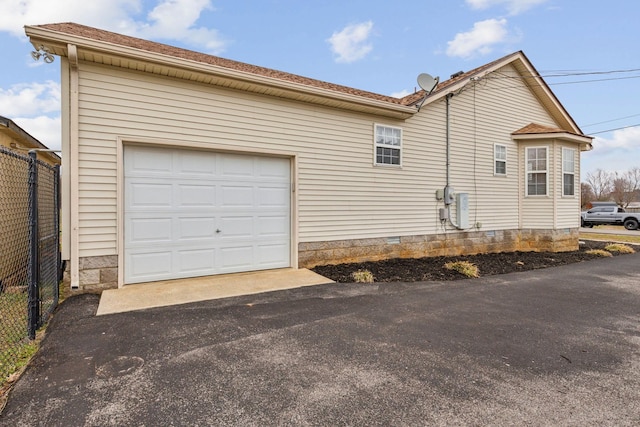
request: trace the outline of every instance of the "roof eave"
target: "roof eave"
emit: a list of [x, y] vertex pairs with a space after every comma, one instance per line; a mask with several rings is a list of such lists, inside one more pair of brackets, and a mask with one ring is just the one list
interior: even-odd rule
[[478, 80], [487, 75], [509, 64], [513, 65], [519, 73], [528, 77], [523, 79], [524, 82], [538, 99], [548, 110], [561, 127], [567, 129], [576, 134], [582, 134], [581, 130], [567, 111], [550, 89], [546, 83], [522, 51], [517, 51], [497, 61], [490, 66], [470, 74], [464, 78], [435, 92], [426, 98], [425, 104], [433, 103], [451, 93], [454, 93], [460, 90], [470, 82], [474, 80]]
[[46, 46], [54, 55], [67, 56], [67, 45], [71, 44], [77, 47], [79, 56], [84, 51], [125, 58], [128, 60], [154, 64], [161, 67], [178, 69], [215, 76], [225, 81], [244, 82], [244, 90], [297, 100], [310, 103], [404, 120], [417, 113], [415, 107], [391, 103], [350, 94], [283, 80], [219, 66], [135, 48], [120, 45], [33, 26], [25, 26], [25, 32], [36, 49], [41, 45]]
[[551, 133], [542, 133], [520, 134], [512, 134], [512, 140], [524, 142], [546, 139], [553, 139], [565, 142], [573, 143], [579, 145], [581, 151], [590, 151], [592, 148], [592, 143], [593, 137], [582, 135], [578, 135], [568, 132], [555, 132]]
[[7, 128], [9, 132], [13, 133], [15, 139], [24, 142], [22, 143], [28, 146], [19, 148], [27, 151], [31, 149], [39, 150], [43, 155], [52, 159], [56, 163], [60, 163], [61, 157], [23, 129], [10, 119], [0, 116], [0, 126]]

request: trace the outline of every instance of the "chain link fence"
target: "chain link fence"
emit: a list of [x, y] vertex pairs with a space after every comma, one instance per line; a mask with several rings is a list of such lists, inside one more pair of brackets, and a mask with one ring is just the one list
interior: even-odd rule
[[35, 159], [35, 152], [26, 157], [0, 146], [0, 227], [1, 233], [0, 256], [0, 384], [10, 375], [27, 352], [37, 329], [44, 324], [57, 305], [61, 270], [59, 243], [59, 168]]

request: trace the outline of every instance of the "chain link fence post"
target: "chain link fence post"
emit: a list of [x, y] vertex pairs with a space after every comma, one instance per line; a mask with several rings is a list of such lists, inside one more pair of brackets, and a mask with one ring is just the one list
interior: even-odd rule
[[29, 255], [28, 292], [28, 335], [30, 339], [35, 339], [36, 332], [40, 318], [39, 311], [40, 306], [39, 295], [39, 259], [38, 216], [38, 174], [37, 153], [31, 150], [29, 153], [29, 238]]

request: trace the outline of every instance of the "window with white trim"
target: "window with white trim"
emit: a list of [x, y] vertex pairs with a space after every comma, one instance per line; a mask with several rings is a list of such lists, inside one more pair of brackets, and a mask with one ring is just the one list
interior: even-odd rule
[[575, 196], [575, 149], [567, 148], [562, 148], [562, 177], [563, 175], [562, 194], [564, 196]]
[[402, 129], [400, 128], [380, 125], [375, 125], [375, 135], [374, 139], [375, 151], [375, 159], [374, 163], [377, 165], [386, 165], [401, 166], [402, 135]]
[[526, 172], [526, 196], [542, 196], [547, 195], [548, 173], [548, 152], [547, 147], [527, 147], [525, 152]]
[[494, 175], [506, 175], [507, 167], [506, 169], [507, 159], [507, 146], [499, 144], [494, 144]]

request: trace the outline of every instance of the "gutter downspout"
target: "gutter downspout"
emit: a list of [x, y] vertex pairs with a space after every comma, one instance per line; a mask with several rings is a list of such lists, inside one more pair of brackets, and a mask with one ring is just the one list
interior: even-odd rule
[[78, 122], [79, 118], [79, 84], [77, 46], [71, 44], [67, 44], [70, 70], [70, 93], [69, 106], [70, 112], [69, 117], [70, 173], [70, 230], [71, 234], [70, 243], [70, 262], [71, 289], [79, 289], [80, 284], [79, 275], [79, 187], [78, 179], [79, 167], [79, 149], [78, 145], [79, 135], [79, 126]]
[[[450, 186], [450, 100], [453, 96], [453, 93], [449, 93], [445, 96], [446, 104], [446, 176], [445, 195], [448, 195], [449, 190]], [[449, 198], [445, 197], [445, 203], [450, 204], [448, 199]]]
[[[454, 95], [454, 93], [449, 93], [445, 96], [446, 106], [446, 184], [444, 190], [444, 197], [446, 208], [446, 214], [450, 223], [458, 230], [466, 230], [469, 228], [461, 228], [460, 224], [456, 224], [452, 218], [450, 206], [455, 202], [451, 201], [453, 190], [450, 185], [450, 144], [451, 146], [450, 137], [450, 100]], [[456, 206], [456, 209], [460, 209], [460, 206]]]

